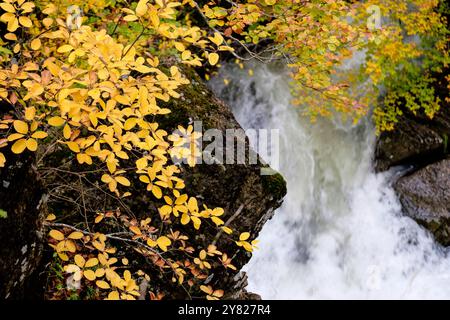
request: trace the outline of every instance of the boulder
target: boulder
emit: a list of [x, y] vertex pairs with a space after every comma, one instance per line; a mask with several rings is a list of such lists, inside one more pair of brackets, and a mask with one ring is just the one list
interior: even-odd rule
[[430, 230], [435, 236], [436, 240], [444, 245], [450, 245], [450, 159], [446, 159], [427, 166], [399, 179], [395, 184], [394, 187], [401, 203], [406, 214]]
[[438, 131], [434, 130], [432, 126], [423, 124], [414, 119], [403, 117], [392, 132], [383, 132], [377, 141], [375, 153], [375, 167], [376, 171], [384, 171], [393, 166], [405, 164], [418, 163], [425, 161], [429, 161], [441, 155], [444, 150], [444, 139]]

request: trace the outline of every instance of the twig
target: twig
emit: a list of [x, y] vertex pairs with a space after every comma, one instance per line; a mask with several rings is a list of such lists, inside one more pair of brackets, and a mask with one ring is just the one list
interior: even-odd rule
[[[136, 244], [143, 247], [151, 252], [155, 254], [170, 266], [173, 268], [171, 263], [162, 257], [162, 256], [159, 252], [152, 248], [138, 241], [130, 239], [119, 237], [116, 234], [118, 233], [115, 233], [111, 234], [105, 234], [106, 238], [119, 241]], [[70, 225], [64, 223], [60, 223], [44, 222], [44, 225], [50, 227], [58, 227], [71, 229], [71, 230], [83, 233], [83, 234], [91, 236], [95, 236], [95, 234], [89, 231], [83, 230], [80, 229]], [[128, 235], [132, 235], [132, 233], [128, 233], [124, 232], [121, 234]]]
[[86, 226], [89, 232], [90, 232], [90, 229], [87, 217], [87, 212], [85, 203], [84, 192], [82, 180], [80, 175], [79, 177], [79, 181], [81, 190], [81, 196], [84, 212], [84, 217]]
[[[235, 213], [228, 219], [224, 225], [224, 227], [228, 227], [231, 223], [242, 211], [244, 207], [244, 204], [241, 204]], [[215, 237], [213, 243], [212, 241], [212, 245], [216, 245], [217, 242], [223, 233], [223, 227], [217, 234]]]

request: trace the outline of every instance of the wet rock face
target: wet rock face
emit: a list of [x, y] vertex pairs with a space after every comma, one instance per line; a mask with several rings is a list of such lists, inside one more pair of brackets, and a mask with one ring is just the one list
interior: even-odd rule
[[394, 186], [406, 214], [414, 219], [431, 231], [435, 236], [436, 240], [445, 245], [450, 245], [450, 159], [446, 159], [427, 166], [407, 176], [401, 178], [396, 182]]
[[421, 162], [427, 158], [434, 158], [439, 156], [444, 150], [444, 138], [436, 131], [428, 126], [407, 118], [403, 118], [397, 125], [394, 131], [382, 133], [379, 139], [376, 147], [375, 156], [376, 160], [375, 167], [376, 171], [383, 171], [388, 169], [393, 166], [408, 163]]
[[28, 153], [17, 156], [7, 152], [6, 148], [2, 150], [8, 160], [5, 168], [0, 168], [0, 209], [7, 213], [7, 218], [0, 218], [0, 299], [20, 299], [28, 297], [25, 292], [26, 282], [30, 281], [29, 277], [35, 270], [39, 263], [42, 249], [41, 232], [41, 212], [43, 212], [43, 191], [38, 181], [36, 173], [32, 168], [34, 156]]
[[[397, 124], [394, 131], [381, 134], [377, 142], [375, 153], [375, 171], [383, 171], [397, 165], [406, 165], [411, 169], [409, 174], [401, 178], [393, 184], [403, 208], [404, 213], [415, 220], [433, 233], [437, 241], [446, 246], [450, 246], [450, 151], [449, 147], [450, 127], [450, 105], [445, 99], [448, 95], [447, 82], [442, 79], [435, 84], [435, 89], [443, 104], [440, 111], [431, 119], [419, 112], [414, 115], [406, 111]], [[441, 74], [447, 74], [448, 70]]]

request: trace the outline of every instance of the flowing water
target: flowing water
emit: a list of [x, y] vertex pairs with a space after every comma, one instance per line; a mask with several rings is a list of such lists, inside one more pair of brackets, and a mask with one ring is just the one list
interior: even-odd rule
[[[450, 262], [444, 249], [434, 243], [429, 234], [409, 218], [402, 216], [399, 203], [389, 184], [395, 171], [376, 175], [372, 169], [372, 157], [375, 139], [374, 130], [367, 121], [355, 126], [344, 125], [330, 120], [321, 120], [312, 125], [307, 118], [301, 117], [291, 104], [288, 77], [282, 69], [263, 65], [255, 65], [253, 77], [233, 65], [224, 66], [219, 76], [211, 81], [212, 89], [232, 106], [236, 118], [244, 128], [280, 129], [280, 171], [287, 181], [288, 192], [282, 206], [265, 226], [259, 236], [260, 244], [250, 262], [245, 268], [249, 276], [249, 290], [261, 294], [264, 299], [337, 299], [450, 298]], [[230, 80], [229, 86], [224, 84], [224, 79]]]

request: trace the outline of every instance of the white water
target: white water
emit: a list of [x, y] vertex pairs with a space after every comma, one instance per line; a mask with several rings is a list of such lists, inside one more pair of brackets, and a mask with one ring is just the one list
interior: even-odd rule
[[[340, 125], [324, 120], [312, 125], [308, 119], [300, 117], [289, 103], [290, 95], [286, 75], [281, 71], [265, 66], [255, 66], [253, 78], [232, 65], [223, 68], [219, 77], [211, 81], [213, 89], [233, 107], [236, 118], [244, 128], [272, 128], [280, 130], [280, 170], [287, 181], [288, 192], [282, 207], [276, 211], [274, 218], [265, 225], [259, 237], [260, 244], [249, 264], [245, 268], [249, 276], [249, 290], [261, 294], [264, 299], [410, 299], [450, 298], [450, 261], [441, 247], [437, 246], [427, 232], [410, 219], [401, 215], [401, 208], [388, 181], [394, 173], [374, 174], [371, 168], [371, 159], [375, 138], [373, 130], [367, 123], [354, 127]], [[226, 87], [223, 82], [224, 77], [232, 82]]]

